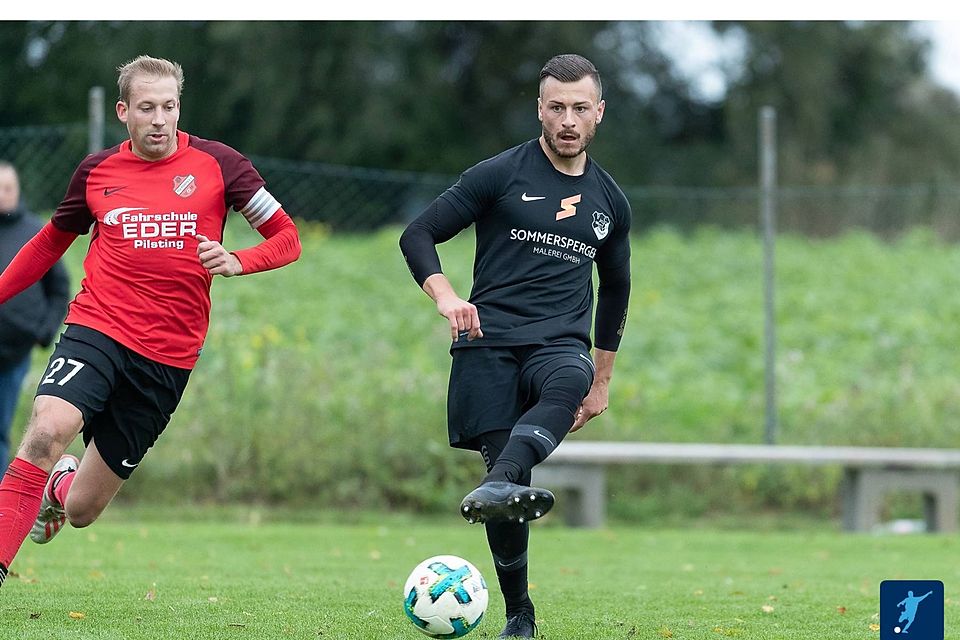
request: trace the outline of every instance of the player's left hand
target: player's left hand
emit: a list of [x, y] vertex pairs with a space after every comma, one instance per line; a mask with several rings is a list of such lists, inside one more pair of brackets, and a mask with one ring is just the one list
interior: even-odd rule
[[237, 257], [228, 251], [218, 241], [213, 241], [201, 234], [195, 234], [199, 241], [197, 254], [201, 264], [211, 275], [221, 275], [229, 277], [242, 273], [242, 265]]
[[588, 421], [604, 412], [608, 406], [608, 386], [605, 382], [595, 381], [589, 392], [583, 401], [575, 416], [575, 421], [570, 431], [571, 433], [577, 431]]

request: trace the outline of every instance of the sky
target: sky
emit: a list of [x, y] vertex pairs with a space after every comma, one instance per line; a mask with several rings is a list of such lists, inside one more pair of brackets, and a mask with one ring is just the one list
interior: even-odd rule
[[[911, 0], [908, 7], [884, 9], [859, 4], [863, 1], [807, 0], [801, 6], [775, 7], [776, 3], [758, 3], [751, 0], [727, 0], [721, 8], [699, 4], [702, 0], [676, 0], [650, 7], [634, 8], [635, 16], [621, 9], [593, 7], [589, 19], [661, 20], [661, 44], [687, 76], [693, 79], [700, 98], [715, 100], [722, 99], [724, 88], [720, 64], [735, 60], [743, 49], [735, 33], [722, 39], [714, 34], [703, 19], [814, 19], [919, 20], [917, 28], [929, 34], [933, 43], [930, 62], [934, 78], [960, 95], [960, 7], [951, 9], [940, 0]], [[229, 13], [225, 12], [223, 0], [196, 0], [192, 7], [191, 19], [372, 19], [381, 20], [404, 19], [543, 19], [539, 5], [519, 3], [515, 0], [486, 0], [467, 14], [442, 8], [432, 0], [409, 0], [405, 3], [385, 3], [380, 0], [353, 0], [349, 3], [332, 3], [318, 12], [306, 10], [301, 0], [272, 0], [268, 10], [263, 4], [251, 3], [245, 9], [232, 6]], [[31, 9], [21, 4], [12, 8], [12, 19], [170, 19], [165, 10], [141, 6], [132, 12], [129, 6], [116, 16], [116, 4], [107, 0], [88, 0], [81, 4], [67, 0], [51, 0]], [[549, 19], [576, 19], [581, 3], [573, 3], [569, 12], [562, 9], [570, 0], [560, 0], [560, 7]]]
[[[730, 33], [723, 39], [717, 36], [705, 21], [668, 21], [660, 25], [660, 45], [674, 60], [681, 72], [694, 81], [694, 86], [699, 98], [716, 101], [723, 97], [724, 89], [723, 75], [720, 70], [722, 65], [736, 60], [743, 52], [742, 44], [735, 33]], [[915, 23], [915, 28], [930, 37], [933, 45], [930, 56], [930, 70], [935, 79], [942, 85], [960, 95], [960, 21], [924, 21]]]
[[952, 89], [960, 95], [960, 21], [937, 21], [919, 24], [918, 28], [928, 31], [933, 41], [934, 45], [930, 61], [931, 71], [935, 78], [942, 84]]

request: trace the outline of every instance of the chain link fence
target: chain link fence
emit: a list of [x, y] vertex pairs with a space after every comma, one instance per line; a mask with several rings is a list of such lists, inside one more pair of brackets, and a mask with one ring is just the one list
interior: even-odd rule
[[[776, 191], [777, 230], [813, 237], [829, 237], [854, 229], [868, 230], [889, 240], [916, 226], [928, 227], [945, 240], [960, 240], [960, 184], [921, 184], [901, 186], [881, 185], [853, 186], [782, 186]], [[706, 224], [727, 228], [759, 225], [759, 191], [757, 187], [733, 188], [668, 187], [625, 187], [625, 192], [632, 205], [635, 229], [643, 229], [665, 224], [687, 230]]]
[[251, 160], [266, 181], [270, 191], [283, 205], [285, 210], [300, 218], [322, 222], [336, 231], [358, 231], [371, 230], [390, 224], [400, 224], [412, 219], [428, 206], [433, 199], [456, 180], [456, 176], [339, 166], [312, 162], [296, 162], [256, 156], [250, 156]]
[[16, 167], [20, 177], [22, 199], [35, 211], [51, 211], [58, 205], [66, 190], [72, 173], [85, 154], [88, 143], [86, 124], [67, 125], [14, 127], [0, 129], [0, 160], [9, 161]]
[[[251, 156], [253, 162], [266, 181], [271, 192], [294, 215], [300, 218], [324, 223], [336, 231], [358, 231], [375, 229], [391, 223], [403, 223], [419, 213], [442, 191], [456, 180], [456, 176], [337, 166], [313, 162], [297, 162], [267, 157]], [[38, 126], [0, 128], [0, 159], [11, 162], [20, 174], [22, 196], [29, 208], [41, 213], [51, 213], [62, 199], [74, 170], [87, 154], [88, 130], [86, 123], [68, 125]], [[110, 146], [124, 140], [123, 128], [107, 128], [105, 145]]]
[[[327, 224], [333, 231], [352, 232], [371, 230], [390, 224], [402, 224], [412, 219], [458, 177], [453, 175], [374, 169], [251, 156], [252, 161], [266, 180], [271, 192], [295, 217]], [[815, 187], [788, 186], [777, 189], [777, 231], [822, 237], [831, 236], [850, 229], [867, 229], [889, 239], [915, 226], [927, 226], [946, 240], [960, 240], [960, 184], [923, 184], [902, 186], [847, 186]], [[83, 124], [0, 128], [0, 159], [12, 162], [20, 172], [23, 197], [30, 208], [41, 213], [52, 213], [62, 198], [74, 169], [87, 153], [88, 125]], [[728, 228], [758, 226], [759, 194], [757, 187], [726, 188], [708, 187], [654, 187], [622, 185], [634, 211], [634, 228], [639, 231], [664, 224], [687, 230], [706, 224]], [[125, 138], [123, 127], [108, 127], [105, 144], [113, 145]]]

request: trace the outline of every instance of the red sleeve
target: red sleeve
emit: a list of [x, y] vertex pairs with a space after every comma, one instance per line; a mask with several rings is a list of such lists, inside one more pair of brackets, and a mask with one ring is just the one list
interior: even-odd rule
[[0, 276], [0, 305], [41, 279], [46, 273], [62, 256], [79, 234], [60, 230], [51, 223], [47, 223], [17, 254]]
[[243, 269], [242, 274], [255, 273], [281, 267], [298, 259], [301, 253], [301, 246], [297, 229], [292, 220], [282, 209], [278, 209], [267, 221], [257, 227], [257, 231], [266, 239], [256, 246], [232, 252], [240, 261]]

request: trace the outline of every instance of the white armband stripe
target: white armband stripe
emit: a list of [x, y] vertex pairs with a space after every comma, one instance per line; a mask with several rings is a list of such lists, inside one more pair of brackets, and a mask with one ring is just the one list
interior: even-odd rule
[[240, 211], [253, 229], [257, 228], [271, 218], [274, 213], [281, 208], [281, 204], [262, 186], [251, 198], [245, 206]]

